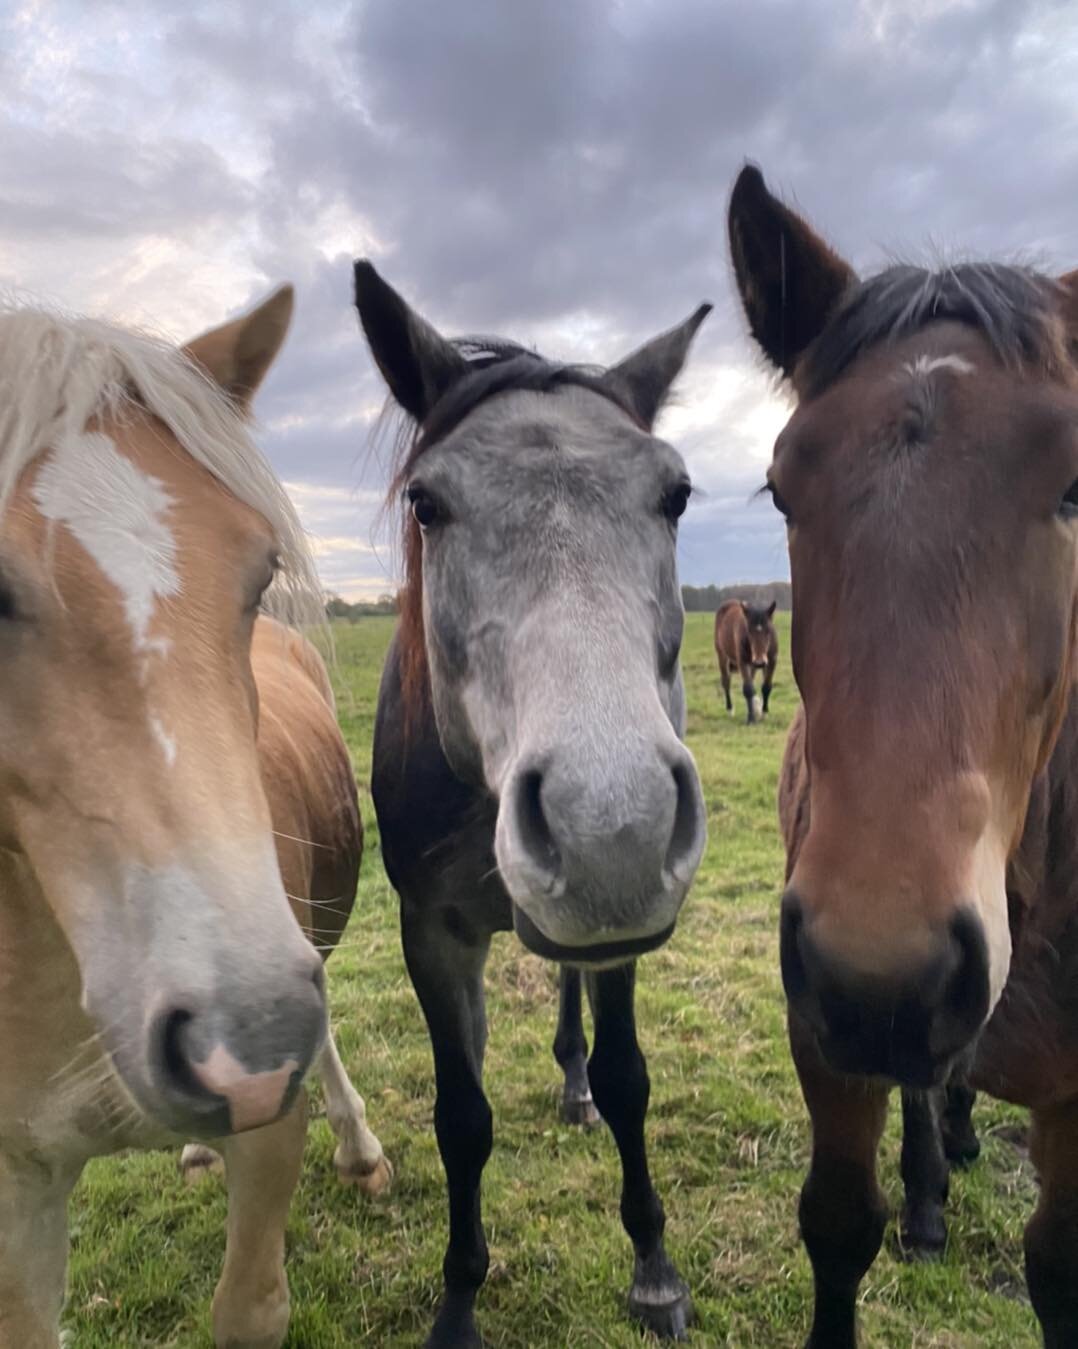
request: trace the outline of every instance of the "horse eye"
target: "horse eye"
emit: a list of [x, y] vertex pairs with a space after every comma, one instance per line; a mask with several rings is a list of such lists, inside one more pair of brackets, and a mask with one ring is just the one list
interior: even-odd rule
[[0, 580], [0, 622], [11, 622], [19, 619], [20, 615], [14, 593]]
[[422, 488], [418, 486], [408, 487], [407, 496], [410, 503], [413, 516], [422, 529], [428, 528], [437, 521], [439, 513], [437, 505], [433, 498]]
[[683, 516], [693, 489], [689, 482], [684, 481], [665, 492], [662, 501], [662, 510], [669, 520], [674, 521]]
[[768, 481], [766, 485], [766, 490], [770, 493], [774, 507], [777, 509], [787, 522], [789, 522], [791, 515], [789, 507], [772, 482]]
[[1062, 498], [1058, 509], [1060, 516], [1066, 519], [1078, 518], [1078, 478], [1071, 485]]

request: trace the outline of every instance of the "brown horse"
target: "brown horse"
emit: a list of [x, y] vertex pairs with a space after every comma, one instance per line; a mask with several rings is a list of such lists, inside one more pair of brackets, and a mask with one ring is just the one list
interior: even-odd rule
[[757, 720], [757, 698], [754, 685], [756, 671], [763, 671], [759, 714], [766, 715], [778, 656], [778, 641], [773, 622], [776, 603], [765, 606], [752, 606], [743, 601], [727, 600], [717, 610], [715, 620], [715, 646], [727, 712], [733, 711], [730, 689], [733, 671], [739, 672], [747, 708], [747, 720], [750, 725]]
[[88, 1158], [121, 1148], [156, 1146], [194, 1136], [222, 1142], [229, 1184], [228, 1251], [212, 1309], [217, 1345], [276, 1347], [289, 1321], [283, 1228], [301, 1160], [306, 1127], [302, 1076], [319, 1062], [344, 1174], [383, 1184], [387, 1170], [327, 1033], [323, 965], [309, 938], [331, 947], [350, 909], [362, 843], [354, 787], [320, 659], [294, 632], [255, 619], [270, 582], [298, 619], [319, 609], [317, 580], [295, 511], [246, 430], [245, 409], [288, 329], [292, 292], [285, 288], [248, 316], [179, 349], [105, 324], [17, 308], [0, 312], [0, 641], [4, 695], [0, 709], [0, 1349], [56, 1349], [63, 1292], [69, 1194]]
[[[816, 1275], [812, 1346], [853, 1346], [857, 1287], [879, 1248], [887, 1214], [874, 1169], [891, 1081], [922, 1090], [944, 1082], [961, 1056], [974, 1052], [970, 1085], [1033, 1110], [1032, 1154], [1041, 1176], [1040, 1200], [1024, 1237], [1029, 1292], [1049, 1349], [1078, 1344], [1078, 702], [1072, 692], [1078, 608], [1078, 273], [1055, 280], [1022, 268], [971, 264], [935, 272], [896, 266], [865, 282], [767, 189], [751, 166], [739, 176], [730, 204], [729, 227], [735, 273], [752, 332], [797, 395], [797, 408], [777, 442], [767, 484], [788, 525], [794, 607], [791, 657], [804, 705], [788, 744], [781, 794], [789, 865], [780, 930], [792, 1050], [813, 1125], [812, 1165], [801, 1199], [801, 1229]], [[933, 649], [931, 697], [910, 675]]]

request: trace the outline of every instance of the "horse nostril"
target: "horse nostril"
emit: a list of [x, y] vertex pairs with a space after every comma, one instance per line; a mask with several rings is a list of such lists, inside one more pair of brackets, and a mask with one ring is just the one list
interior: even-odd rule
[[185, 1031], [194, 1018], [194, 1014], [187, 1010], [178, 1008], [161, 1014], [158, 1021], [157, 1049], [166, 1080], [170, 1086], [184, 1094], [197, 1098], [205, 1095], [205, 1090], [192, 1070], [188, 1054], [183, 1042]]
[[514, 805], [518, 832], [521, 844], [532, 860], [533, 864], [552, 877], [556, 876], [561, 868], [561, 857], [552, 831], [543, 808], [542, 798], [543, 776], [540, 770], [534, 769], [521, 774], [517, 782]]
[[940, 1003], [941, 1018], [940, 1039], [950, 1034], [965, 1038], [974, 1033], [988, 1015], [990, 990], [988, 951], [983, 926], [979, 918], [968, 910], [964, 910], [952, 921], [951, 932], [957, 955], [953, 970], [941, 992]]
[[671, 770], [676, 794], [674, 822], [665, 860], [665, 869], [686, 885], [691, 881], [697, 865], [702, 847], [702, 821], [695, 774], [686, 762], [677, 762]]
[[310, 971], [310, 982], [313, 984], [316, 996], [321, 1001], [325, 1001], [326, 995], [324, 965], [323, 957], [316, 951], [314, 955], [313, 964]]
[[801, 902], [796, 892], [789, 890], [783, 896], [780, 918], [780, 967], [786, 995], [792, 1002], [801, 998], [808, 992], [808, 981], [800, 944], [803, 921], [803, 914]]

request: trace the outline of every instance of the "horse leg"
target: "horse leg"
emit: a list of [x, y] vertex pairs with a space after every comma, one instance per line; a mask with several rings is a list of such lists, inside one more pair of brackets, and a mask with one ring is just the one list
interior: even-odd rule
[[949, 1167], [944, 1153], [940, 1121], [944, 1094], [943, 1087], [920, 1091], [902, 1090], [903, 1133], [901, 1172], [905, 1190], [905, 1201], [901, 1229], [902, 1243], [910, 1256], [932, 1256], [941, 1252], [946, 1242], [946, 1227], [943, 1214], [949, 1187]]
[[394, 1173], [379, 1141], [367, 1124], [365, 1102], [349, 1079], [331, 1032], [319, 1060], [318, 1069], [326, 1104], [327, 1120], [338, 1142], [334, 1157], [334, 1164], [341, 1183], [345, 1185], [357, 1184], [361, 1191], [371, 1196], [381, 1194], [389, 1188]]
[[307, 1127], [306, 1093], [301, 1091], [297, 1100], [285, 1116], [273, 1124], [225, 1138], [219, 1144], [224, 1159], [228, 1199], [227, 1239], [224, 1265], [212, 1302], [213, 1335], [217, 1349], [277, 1349], [285, 1341], [290, 1313], [288, 1284], [285, 1269], [285, 1232], [291, 1199], [300, 1175]]
[[733, 703], [731, 697], [731, 674], [729, 665], [727, 659], [720, 654], [719, 661], [720, 676], [725, 699], [725, 705], [728, 713], [733, 713]]
[[474, 934], [471, 940], [459, 934], [459, 913], [451, 930], [442, 911], [426, 914], [402, 900], [402, 932], [405, 960], [430, 1031], [436, 1080], [435, 1130], [447, 1181], [449, 1208], [449, 1240], [443, 1263], [444, 1295], [425, 1349], [482, 1349], [474, 1318], [475, 1298], [487, 1274], [489, 1255], [481, 1218], [480, 1189], [482, 1172], [492, 1148], [492, 1114], [482, 1087], [482, 1067], [486, 1036], [486, 1024], [482, 976], [489, 948], [489, 934]]
[[569, 1124], [590, 1127], [600, 1123], [600, 1117], [595, 1107], [587, 1076], [587, 1047], [582, 1018], [582, 983], [579, 969], [562, 965], [559, 974], [559, 1004], [558, 1023], [552, 1051], [565, 1076], [561, 1110], [563, 1120]]
[[742, 691], [747, 705], [747, 723], [752, 724], [756, 722], [754, 675], [751, 665], [742, 663], [740, 670], [742, 681]]
[[1032, 1112], [1031, 1153], [1041, 1184], [1038, 1206], [1025, 1231], [1025, 1264], [1030, 1298], [1041, 1325], [1045, 1349], [1070, 1349], [1078, 1343], [1078, 1102]]
[[68, 1243], [67, 1201], [82, 1166], [60, 1167], [45, 1159], [18, 1163], [0, 1153], [0, 1349], [57, 1349], [60, 1343], [59, 1323], [63, 1305]]
[[762, 684], [762, 715], [767, 716], [769, 709], [769, 699], [773, 683], [773, 678], [776, 666], [776, 662], [771, 658], [766, 667]]
[[792, 1015], [789, 1022], [791, 1050], [813, 1126], [812, 1158], [809, 1174], [801, 1193], [799, 1212], [801, 1232], [813, 1269], [815, 1288], [814, 1320], [806, 1349], [856, 1349], [856, 1297], [859, 1283], [880, 1250], [888, 1209], [876, 1179], [876, 1156], [886, 1117], [888, 1087], [875, 1081], [839, 1077], [825, 1065], [807, 1028]]
[[972, 1122], [972, 1111], [977, 1093], [961, 1079], [947, 1086], [945, 1090], [945, 1101], [942, 1116], [942, 1136], [945, 1155], [953, 1165], [962, 1166], [972, 1163], [979, 1155], [980, 1143]]
[[622, 1163], [621, 1218], [635, 1251], [634, 1275], [628, 1301], [630, 1314], [662, 1338], [684, 1340], [693, 1312], [689, 1290], [663, 1248], [665, 1213], [650, 1179], [645, 1147], [644, 1126], [650, 1090], [645, 1060], [637, 1041], [634, 1010], [635, 962], [617, 967], [588, 972], [587, 984], [595, 1025], [595, 1043], [587, 1069], [597, 1108], [613, 1132]]

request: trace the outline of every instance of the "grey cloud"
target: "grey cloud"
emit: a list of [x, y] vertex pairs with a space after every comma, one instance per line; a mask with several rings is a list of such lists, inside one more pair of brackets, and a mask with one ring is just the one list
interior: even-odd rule
[[[500, 332], [570, 358], [611, 361], [706, 298], [717, 303], [695, 349], [681, 412], [669, 417], [705, 496], [685, 517], [682, 552], [687, 580], [763, 579], [786, 570], [781, 525], [766, 503], [749, 501], [766, 461], [769, 387], [749, 347], [727, 274], [723, 213], [729, 184], [744, 157], [752, 157], [861, 270], [880, 265], [891, 251], [1029, 255], [1056, 269], [1078, 265], [1073, 193], [1078, 177], [1078, 37], [1064, 0], [843, 0], [552, 0], [523, 6], [496, 0], [378, 0], [314, 8], [252, 0], [178, 8], [162, 0], [131, 7], [43, 6], [77, 45], [61, 93], [77, 117], [49, 116], [47, 88], [27, 75], [18, 98], [0, 96], [0, 163], [5, 166], [0, 246], [42, 229], [67, 246], [89, 236], [124, 249], [139, 233], [192, 234], [206, 218], [235, 222], [235, 250], [261, 279], [249, 296], [288, 276], [299, 286], [296, 326], [258, 404], [272, 458], [288, 480], [379, 490], [383, 470], [364, 448], [383, 390], [365, 352], [351, 307], [351, 254], [370, 250], [389, 279], [448, 332]], [[355, 498], [354, 537], [369, 540], [374, 506]]]

